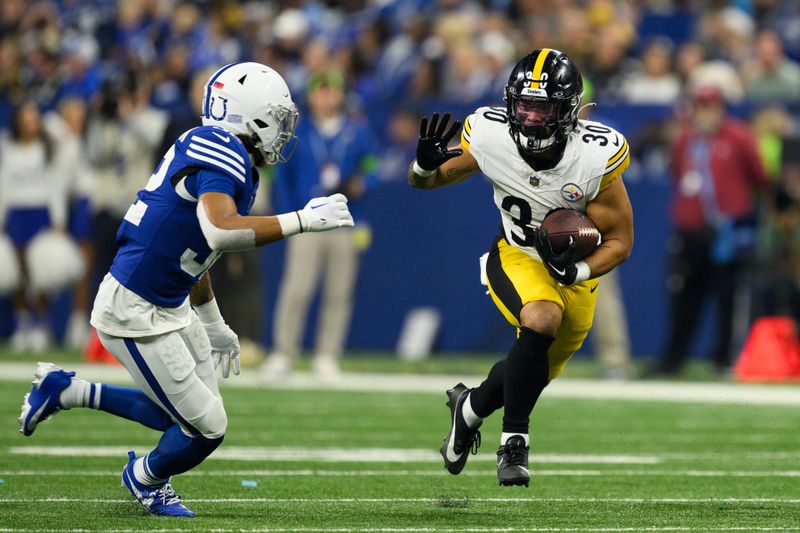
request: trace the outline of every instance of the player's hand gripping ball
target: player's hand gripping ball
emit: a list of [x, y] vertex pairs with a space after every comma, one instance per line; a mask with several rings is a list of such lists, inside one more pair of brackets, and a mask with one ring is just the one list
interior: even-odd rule
[[549, 212], [543, 221], [540, 227], [534, 230], [534, 245], [552, 277], [561, 283], [567, 285], [575, 282], [577, 271], [576, 263], [591, 255], [601, 242], [601, 234], [592, 220], [585, 214], [577, 210], [561, 208]]

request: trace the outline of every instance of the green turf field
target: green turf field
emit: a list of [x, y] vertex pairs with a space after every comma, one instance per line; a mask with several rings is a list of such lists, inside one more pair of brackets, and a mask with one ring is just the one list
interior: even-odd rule
[[120, 486], [119, 475], [128, 445], [145, 452], [158, 439], [157, 433], [102, 413], [80, 410], [63, 412], [41, 426], [29, 439], [16, 432], [19, 403], [29, 384], [4, 380], [0, 392], [0, 531], [408, 531], [433, 532], [456, 531], [800, 531], [800, 412], [797, 407], [663, 403], [635, 401], [597, 401], [543, 397], [535, 413], [532, 487], [498, 487], [492, 462], [499, 434], [498, 416], [484, 424], [482, 448], [459, 477], [447, 475], [436, 452], [446, 429], [448, 416], [444, 394], [315, 391], [230, 388], [224, 391], [229, 417], [229, 433], [217, 454], [193, 472], [173, 479], [175, 487], [198, 516], [195, 520], [148, 517]]

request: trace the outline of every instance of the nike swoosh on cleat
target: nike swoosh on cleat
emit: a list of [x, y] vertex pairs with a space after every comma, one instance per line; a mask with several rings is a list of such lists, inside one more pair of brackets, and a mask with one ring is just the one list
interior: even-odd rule
[[456, 400], [456, 407], [453, 411], [453, 415], [451, 431], [448, 437], [448, 444], [446, 450], [446, 455], [449, 462], [455, 462], [459, 460], [462, 454], [456, 454], [454, 451], [454, 436], [456, 424], [457, 408], [458, 404], [458, 400]]
[[455, 454], [454, 450], [453, 439], [451, 438], [446, 449], [446, 453], [448, 461], [455, 462], [459, 460], [462, 454]]
[[38, 423], [38, 418], [47, 406], [49, 404], [50, 398], [47, 398], [40, 408], [31, 416], [28, 418], [28, 422], [29, 420], [36, 419]]
[[210, 132], [214, 135], [223, 141], [223, 142], [228, 143], [230, 142], [230, 137], [227, 137], [222, 135], [215, 132]]

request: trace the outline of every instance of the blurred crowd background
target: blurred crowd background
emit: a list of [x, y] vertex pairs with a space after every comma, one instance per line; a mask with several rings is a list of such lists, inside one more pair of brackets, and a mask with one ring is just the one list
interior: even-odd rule
[[[371, 243], [356, 291], [350, 346], [359, 349], [392, 349], [408, 311], [433, 306], [442, 316], [436, 347], [446, 350], [504, 350], [510, 333], [477, 284], [477, 258], [488, 246], [498, 221], [485, 181], [426, 196], [406, 189], [404, 172], [414, 153], [420, 116], [433, 110], [450, 111], [462, 118], [480, 105], [502, 105], [502, 91], [514, 62], [537, 47], [561, 48], [580, 66], [587, 87], [584, 102], [596, 102], [592, 116], [621, 130], [630, 141], [634, 161], [626, 177], [636, 213], [637, 241], [632, 260], [620, 270], [631, 345], [635, 355], [664, 355], [670, 328], [669, 300], [681, 283], [669, 262], [676, 221], [670, 216], [672, 148], [692, 113], [692, 92], [713, 85], [731, 115], [747, 122], [768, 180], [752, 198], [757, 236], [741, 258], [745, 265], [732, 305], [736, 307], [731, 351], [741, 344], [751, 322], [760, 315], [796, 315], [800, 274], [800, 157], [797, 125], [800, 94], [800, 3], [793, 0], [553, 0], [352, 0], [343, 1], [3, 0], [0, 5], [0, 218], [18, 253], [35, 237], [25, 228], [52, 229], [72, 235], [88, 268], [68, 297], [27, 292], [5, 297], [0, 315], [0, 336], [11, 338], [21, 328], [42, 331], [18, 345], [39, 352], [55, 341], [82, 347], [88, 335], [87, 317], [95, 287], [113, 259], [116, 225], [168, 146], [183, 131], [199, 123], [200, 86], [217, 67], [233, 61], [252, 60], [271, 65], [284, 76], [302, 110], [312, 74], [334, 71], [344, 77], [347, 112], [362, 119], [374, 135], [374, 190], [364, 198], [363, 226], [375, 236], [358, 236], [364, 248]], [[245, 313], [254, 342], [271, 345], [270, 326], [283, 251], [278, 246], [246, 264], [233, 262], [223, 268], [248, 287], [258, 286], [252, 308]], [[29, 162], [32, 142], [38, 167], [24, 169], [27, 187], [7, 186], [24, 165], [1, 168], [20, 158]], [[6, 219], [5, 212], [46, 205], [48, 219]], [[693, 353], [701, 353], [715, 331], [713, 319], [703, 319]], [[259, 212], [282, 211], [265, 193]]]

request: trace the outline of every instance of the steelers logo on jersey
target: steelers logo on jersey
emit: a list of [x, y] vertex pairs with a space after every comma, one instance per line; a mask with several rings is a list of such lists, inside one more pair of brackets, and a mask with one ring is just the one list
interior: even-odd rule
[[571, 202], [575, 202], [581, 199], [584, 195], [584, 194], [580, 187], [573, 183], [566, 183], [561, 189], [561, 193], [564, 199]]

